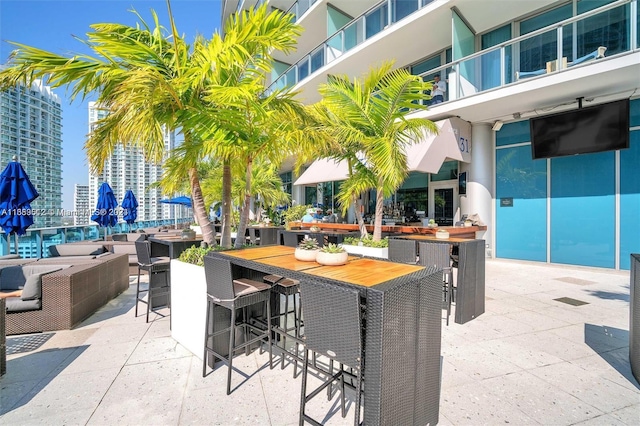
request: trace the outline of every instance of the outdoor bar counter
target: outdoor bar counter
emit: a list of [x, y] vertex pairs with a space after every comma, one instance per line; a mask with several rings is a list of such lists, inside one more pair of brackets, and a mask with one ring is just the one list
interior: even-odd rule
[[[431, 228], [418, 225], [407, 224], [405, 225], [382, 225], [382, 232], [393, 234], [420, 234], [435, 235], [436, 231], [439, 229], [448, 231], [451, 237], [474, 239], [476, 238], [476, 232], [488, 230], [486, 226], [472, 226], [468, 227], [456, 226], [442, 226], [435, 228]], [[315, 223], [290, 222], [290, 228], [301, 228], [305, 229], [313, 226], [318, 227], [323, 230], [334, 230], [355, 231], [359, 231], [359, 225], [355, 224], [335, 223], [325, 223], [321, 222]], [[371, 233], [373, 232], [374, 225], [366, 225], [367, 231]]]
[[[439, 414], [442, 283], [442, 272], [414, 265], [401, 264], [380, 260], [350, 256], [348, 264], [340, 266], [322, 266], [314, 262], [302, 262], [295, 259], [294, 248], [282, 246], [265, 246], [254, 248], [211, 253], [207, 255], [228, 260], [234, 265], [234, 278], [246, 278], [259, 279], [266, 274], [278, 274], [310, 283], [328, 282], [357, 289], [362, 296], [365, 308], [365, 350], [364, 423], [370, 425], [402, 424], [413, 425], [437, 424]], [[304, 306], [304, 293], [301, 300]]]

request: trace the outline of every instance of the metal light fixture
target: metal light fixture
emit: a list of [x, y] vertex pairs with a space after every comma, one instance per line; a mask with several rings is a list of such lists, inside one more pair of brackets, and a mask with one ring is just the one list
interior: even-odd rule
[[498, 131], [501, 129], [504, 123], [501, 121], [499, 120], [495, 122], [492, 128], [492, 130], [497, 132]]

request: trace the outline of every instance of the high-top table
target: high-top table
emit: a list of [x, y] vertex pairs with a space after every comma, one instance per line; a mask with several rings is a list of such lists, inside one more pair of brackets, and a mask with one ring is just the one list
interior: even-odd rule
[[198, 235], [195, 239], [183, 240], [180, 235], [169, 235], [165, 236], [157, 234], [155, 236], [147, 238], [151, 244], [151, 253], [152, 257], [168, 257], [172, 259], [178, 258], [183, 251], [190, 247], [200, 245], [202, 237]]
[[[442, 272], [430, 270], [420, 266], [401, 264], [380, 260], [351, 256], [347, 264], [340, 266], [322, 266], [314, 262], [301, 262], [294, 258], [294, 248], [283, 246], [265, 246], [254, 248], [210, 253], [206, 255], [229, 260], [235, 267], [237, 277], [259, 279], [266, 274], [277, 274], [313, 284], [320, 281], [329, 282], [357, 289], [363, 296], [366, 317], [364, 369], [365, 373], [364, 412], [364, 422], [369, 425], [390, 424], [437, 424], [439, 412], [442, 285]], [[221, 343], [228, 344], [223, 337]]]
[[417, 243], [421, 242], [432, 243], [447, 243], [457, 248], [458, 260], [456, 287], [456, 299], [454, 321], [459, 324], [463, 324], [476, 318], [485, 312], [485, 265], [486, 257], [484, 240], [463, 238], [452, 236], [445, 239], [437, 238], [433, 235], [418, 234], [397, 235], [392, 238], [413, 240]]

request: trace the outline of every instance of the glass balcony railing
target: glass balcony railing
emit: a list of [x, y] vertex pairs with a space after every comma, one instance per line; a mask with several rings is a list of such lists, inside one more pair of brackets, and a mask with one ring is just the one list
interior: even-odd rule
[[[104, 239], [105, 229], [95, 225], [71, 226], [64, 226], [48, 228], [29, 228], [24, 236], [18, 236], [18, 246], [17, 253], [23, 258], [36, 258], [49, 257], [49, 246], [65, 243], [89, 240]], [[134, 223], [132, 227], [124, 222], [116, 224], [116, 226], [107, 229], [107, 234], [134, 232], [144, 229], [148, 231], [154, 228], [188, 223], [192, 222], [193, 218], [181, 218], [179, 219], [169, 219], [142, 221]], [[17, 252], [16, 251], [14, 234], [10, 236], [0, 231], [0, 256]]]
[[[432, 80], [434, 75], [446, 76], [448, 87], [446, 101], [462, 98], [524, 80], [565, 70], [600, 58], [637, 50], [640, 44], [640, 37], [638, 0], [621, 0], [516, 38], [444, 65], [419, 74], [426, 81]], [[393, 1], [389, 0], [376, 6], [343, 28], [286, 71], [270, 86], [269, 90], [293, 87], [315, 71], [337, 59], [343, 54], [384, 29], [392, 19], [394, 14], [385, 13], [385, 9]], [[421, 9], [428, 0], [419, 3]]]
[[292, 14], [295, 16], [294, 22], [298, 22], [299, 19], [310, 9], [312, 5], [316, 3], [319, 0], [297, 0], [286, 12]]
[[[391, 25], [414, 13], [434, 0], [386, 0], [374, 6], [346, 25], [306, 56], [292, 66], [269, 86], [269, 90], [292, 87], [318, 69], [330, 63], [338, 58], [343, 54], [384, 30]], [[296, 21], [318, 0], [298, 0], [288, 11], [296, 16]]]

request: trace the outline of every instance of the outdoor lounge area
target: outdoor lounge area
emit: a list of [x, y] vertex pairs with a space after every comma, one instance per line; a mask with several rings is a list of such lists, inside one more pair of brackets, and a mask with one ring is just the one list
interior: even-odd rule
[[[441, 382], [438, 423], [443, 425], [494, 424], [636, 424], [640, 410], [640, 385], [633, 379], [629, 363], [629, 272], [488, 259], [486, 263], [486, 312], [469, 323], [444, 326], [445, 310], [442, 317]], [[111, 424], [148, 425], [209, 424], [252, 424], [286, 425], [298, 424], [301, 378], [293, 378], [293, 363], [285, 362], [285, 369], [268, 369], [268, 354], [256, 351], [235, 356], [231, 395], [225, 396], [227, 369], [221, 362], [203, 379], [201, 360], [171, 338], [170, 319], [162, 309], [146, 323], [144, 316], [134, 317], [135, 277], [129, 277], [129, 289], [72, 330], [7, 337], [7, 372], [0, 380], [0, 424]], [[331, 402], [321, 394], [305, 407], [306, 412], [326, 424], [353, 424], [354, 392], [347, 391], [347, 418], [341, 418], [339, 392], [335, 390]], [[320, 382], [310, 367], [309, 388]], [[276, 349], [273, 362], [280, 358]]]

